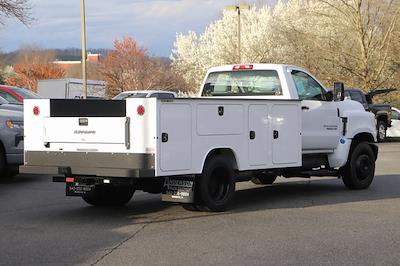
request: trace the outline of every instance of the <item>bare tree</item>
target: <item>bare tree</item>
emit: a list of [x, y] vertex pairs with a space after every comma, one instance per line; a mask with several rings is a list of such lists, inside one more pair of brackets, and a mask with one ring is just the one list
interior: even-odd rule
[[10, 18], [14, 17], [24, 24], [29, 25], [32, 21], [33, 19], [30, 12], [31, 10], [31, 6], [29, 2], [29, 0], [0, 0], [0, 24], [4, 24], [4, 22], [3, 18]]
[[113, 96], [122, 91], [131, 90], [147, 90], [151, 89], [174, 90], [183, 90], [184, 82], [177, 74], [172, 71], [168, 63], [150, 57], [147, 53], [145, 49], [138, 47], [136, 41], [132, 38], [126, 37], [121, 40], [114, 40], [114, 50], [110, 52], [100, 64], [98, 69], [101, 74], [103, 80], [107, 81], [107, 92], [109, 96]]
[[398, 70], [398, 59], [395, 55], [395, 48], [398, 44], [398, 35], [400, 23], [400, 0], [395, 0], [290, 0], [287, 5], [288, 8], [276, 16], [278, 23], [277, 29], [284, 36], [282, 42], [289, 49], [285, 49], [287, 54], [291, 55], [289, 61], [309, 68], [327, 83], [339, 79], [344, 80], [348, 85], [362, 88], [366, 90], [371, 90], [376, 88], [393, 84], [395, 75]]

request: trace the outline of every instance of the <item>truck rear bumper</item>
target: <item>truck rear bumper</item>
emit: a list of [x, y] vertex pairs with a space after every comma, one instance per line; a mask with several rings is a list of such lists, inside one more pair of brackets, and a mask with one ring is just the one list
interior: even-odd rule
[[155, 158], [154, 154], [129, 154], [82, 152], [53, 152], [31, 151], [25, 151], [25, 164], [20, 167], [20, 173], [30, 174], [67, 175], [65, 174], [110, 177], [155, 177], [155, 172], [154, 168], [155, 162]]

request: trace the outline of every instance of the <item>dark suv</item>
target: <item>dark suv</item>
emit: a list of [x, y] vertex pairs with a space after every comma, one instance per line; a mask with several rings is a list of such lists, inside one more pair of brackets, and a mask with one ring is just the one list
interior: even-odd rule
[[369, 93], [365, 94], [362, 90], [356, 89], [349, 89], [345, 91], [345, 97], [350, 99], [356, 101], [360, 102], [364, 107], [366, 111], [369, 111], [375, 114], [376, 119], [377, 123], [377, 136], [378, 142], [382, 142], [386, 138], [386, 134], [387, 128], [391, 126], [391, 106], [387, 104], [373, 104], [372, 100], [375, 95], [388, 93], [395, 90], [393, 89], [383, 89], [375, 90]]

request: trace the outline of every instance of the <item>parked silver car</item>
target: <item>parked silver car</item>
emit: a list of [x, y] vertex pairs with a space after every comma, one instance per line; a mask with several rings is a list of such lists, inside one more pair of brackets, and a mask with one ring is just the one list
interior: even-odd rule
[[16, 110], [2, 109], [0, 105], [0, 178], [6, 177], [17, 166], [23, 163], [23, 135], [24, 137], [23, 112]]
[[13, 104], [11, 103], [2, 97], [0, 95], [0, 109], [11, 110], [23, 111], [23, 106], [24, 105], [15, 103]]

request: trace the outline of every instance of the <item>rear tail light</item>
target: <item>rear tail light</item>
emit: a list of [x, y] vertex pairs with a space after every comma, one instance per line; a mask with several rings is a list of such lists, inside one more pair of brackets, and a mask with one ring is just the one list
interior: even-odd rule
[[139, 105], [137, 108], [137, 113], [139, 116], [143, 116], [145, 112], [145, 107], [143, 105]]
[[36, 117], [37, 116], [40, 114], [40, 110], [38, 106], [35, 106], [33, 109], [33, 113]]
[[74, 178], [72, 177], [66, 177], [65, 182], [68, 183], [73, 183], [74, 182]]
[[233, 68], [233, 70], [251, 70], [253, 69], [253, 65], [234, 65]]

